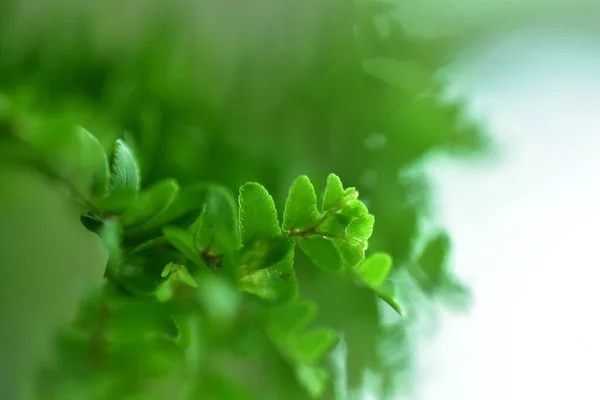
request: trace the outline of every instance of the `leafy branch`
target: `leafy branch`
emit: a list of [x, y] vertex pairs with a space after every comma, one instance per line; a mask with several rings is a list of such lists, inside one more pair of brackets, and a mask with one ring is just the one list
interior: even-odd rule
[[[316, 305], [298, 298], [298, 285], [293, 264], [297, 247], [319, 268], [328, 273], [342, 274], [367, 287], [400, 313], [400, 307], [384, 288], [392, 263], [391, 257], [383, 252], [365, 256], [375, 221], [355, 188], [345, 188], [337, 175], [329, 174], [320, 205], [314, 187], [308, 176], [299, 176], [290, 187], [281, 222], [273, 199], [265, 187], [252, 181], [240, 187], [237, 199], [225, 188], [217, 184], [201, 182], [181, 188], [175, 179], [164, 179], [144, 188], [136, 155], [125, 141], [117, 139], [110, 158], [92, 134], [80, 127], [58, 131], [61, 139], [56, 142], [41, 134], [15, 135], [27, 146], [40, 153], [44, 170], [62, 171], [59, 175], [83, 202], [82, 219], [90, 219], [109, 252], [109, 260], [106, 268], [107, 288], [100, 297], [100, 312], [87, 313], [84, 304], [80, 313], [99, 316], [95, 321], [80, 315], [75, 323], [87, 333], [77, 340], [88, 341], [92, 356], [88, 362], [100, 368], [107, 363], [113, 366], [129, 354], [133, 345], [130, 337], [114, 333], [116, 320], [122, 322], [124, 311], [133, 308], [137, 314], [133, 331], [142, 334], [139, 346], [161, 350], [171, 363], [190, 369], [181, 385], [191, 397], [194, 392], [194, 377], [203, 367], [188, 364], [205, 362], [198, 354], [182, 357], [181, 351], [201, 351], [203, 338], [189, 336], [195, 331], [198, 315], [203, 315], [213, 322], [216, 336], [237, 323], [245, 296], [251, 296], [264, 302], [259, 311], [250, 311], [250, 317], [261, 321], [266, 314], [265, 334], [293, 371], [299, 384], [313, 397], [319, 397], [326, 389], [329, 373], [319, 362], [337, 341], [337, 333], [330, 328], [308, 326], [316, 314]], [[146, 379], [154, 379], [156, 371], [146, 371]], [[115, 385], [131, 385], [117, 378]], [[127, 364], [143, 376], [143, 372]]]

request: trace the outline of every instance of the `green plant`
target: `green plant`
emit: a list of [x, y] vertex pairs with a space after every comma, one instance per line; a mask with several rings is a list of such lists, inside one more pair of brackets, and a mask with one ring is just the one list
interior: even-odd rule
[[[253, 392], [244, 378], [263, 363], [260, 356], [266, 347], [277, 354], [281, 368], [287, 369], [307, 396], [318, 398], [326, 390], [329, 374], [319, 361], [335, 345], [338, 335], [333, 328], [314, 326], [316, 304], [299, 296], [294, 261], [297, 247], [322, 271], [343, 276], [372, 291], [400, 314], [401, 310], [385, 283], [392, 266], [391, 256], [378, 251], [364, 258], [375, 221], [354, 187], [344, 188], [338, 176], [330, 173], [320, 202], [310, 178], [301, 175], [291, 185], [281, 220], [271, 194], [259, 183], [246, 183], [240, 188], [237, 202], [229, 190], [217, 184], [201, 182], [182, 187], [173, 179], [164, 179], [148, 187], [142, 185], [139, 164], [133, 151], [124, 140], [118, 139], [110, 158], [95, 137], [82, 127], [54, 126], [45, 120], [41, 126], [52, 127], [52, 131], [23, 129], [17, 116], [5, 116], [9, 132], [21, 141], [13, 145], [31, 154], [30, 160], [40, 160], [42, 169], [68, 184], [82, 208], [82, 222], [101, 237], [109, 253], [105, 285], [87, 298], [74, 322], [58, 336], [60, 364], [43, 370], [37, 391], [39, 398], [138, 398], [143, 393], [152, 398], [165, 398], [165, 391], [153, 396], [158, 386], [183, 399], [269, 398], [263, 386]], [[76, 388], [70, 386], [74, 369], [78, 371]], [[228, 357], [231, 365], [219, 366]], [[255, 339], [247, 344], [247, 335]]]
[[[178, 369], [176, 346], [157, 341], [151, 348], [138, 341], [143, 326], [162, 325], [174, 300], [184, 316], [190, 309], [176, 299], [162, 304], [153, 293], [161, 282], [159, 297], [172, 296], [171, 284], [183, 286], [182, 293], [227, 293], [227, 289], [190, 288], [186, 270], [198, 285], [217, 276], [216, 287], [228, 287], [238, 300], [222, 300], [218, 315], [232, 315], [226, 304], [242, 304], [245, 312], [221, 322], [211, 314], [197, 316], [219, 327], [195, 354], [210, 366], [197, 373], [203, 377], [205, 398], [232, 379], [260, 398], [302, 398], [308, 392], [297, 382], [318, 379], [320, 372], [295, 371], [252, 319], [269, 301], [247, 290], [269, 297], [281, 292], [255, 286], [254, 278], [268, 278], [262, 268], [240, 283], [234, 267], [261, 268], [250, 252], [229, 251], [238, 220], [235, 193], [249, 181], [262, 183], [272, 195], [285, 235], [257, 251], [285, 268], [291, 243], [296, 243], [293, 262], [300, 298], [317, 306], [296, 305], [314, 318], [313, 326], [327, 326], [341, 334], [334, 353], [321, 364], [334, 376], [323, 397], [364, 387], [366, 370], [381, 380], [369, 388], [384, 398], [400, 389], [410, 391], [410, 380], [399, 380], [399, 374], [410, 372], [415, 348], [415, 322], [441, 293], [464, 295], [464, 289], [448, 270], [449, 238], [445, 232], [429, 232], [424, 221], [431, 222], [427, 182], [418, 165], [433, 152], [469, 153], [482, 147], [482, 133], [462, 121], [460, 104], [445, 101], [435, 74], [448, 61], [452, 43], [410, 36], [392, 15], [393, 6], [377, 0], [346, 2], [272, 2], [268, 13], [256, 13], [253, 2], [237, 1], [235, 7], [220, 7], [218, 2], [198, 2], [182, 11], [179, 2], [146, 1], [139, 9], [68, 0], [54, 1], [8, 1], [0, 17], [0, 91], [7, 98], [0, 143], [0, 163], [29, 165], [71, 189], [85, 225], [103, 238], [112, 255], [107, 271], [108, 289], [88, 294], [75, 325], [58, 336], [56, 349], [62, 360], [62, 376], [45, 371], [40, 385], [72, 390], [75, 398], [86, 398], [83, 391], [112, 386], [119, 371], [137, 372], [136, 364], [163, 367], [145, 375], [160, 377], [135, 395], [170, 399], [188, 374]], [[360, 201], [352, 200], [356, 210], [377, 216], [377, 228], [367, 242], [375, 257], [363, 262], [364, 271], [352, 274], [321, 270], [313, 265], [337, 266], [361, 253], [352, 244], [312, 236], [312, 226], [296, 231], [286, 225], [285, 210], [291, 182], [304, 207], [289, 206], [310, 222], [314, 216], [311, 191], [304, 174], [321, 190], [333, 170], [345, 184], [360, 189]], [[126, 337], [132, 352], [105, 366], [106, 375], [79, 366], [88, 364], [90, 349], [81, 333], [105, 319], [101, 299], [113, 299], [106, 304], [118, 322], [112, 336]], [[143, 188], [136, 195], [137, 167], [124, 169], [124, 179], [107, 198], [102, 192], [116, 183], [107, 177], [102, 150], [114, 161], [116, 138], [126, 138], [118, 148], [138, 161]], [[197, 255], [192, 247], [208, 245], [200, 233], [207, 222], [216, 232], [218, 251]], [[380, 288], [380, 277], [368, 274], [369, 269], [388, 262], [382, 251], [394, 258], [388, 282]], [[328, 235], [339, 235], [345, 221], [322, 221]], [[380, 299], [402, 303], [403, 318]], [[130, 375], [130, 382], [110, 393], [115, 395], [140, 383]], [[98, 144], [85, 131], [72, 129], [80, 123], [95, 134]], [[273, 26], [285, 27], [285, 35], [272, 35]], [[359, 225], [349, 230], [365, 237]], [[200, 232], [190, 243], [190, 228]], [[245, 354], [245, 358], [231, 358], [231, 352]], [[227, 294], [214, 294], [211, 299], [229, 298]], [[198, 278], [195, 272], [215, 270]], [[323, 212], [321, 201], [317, 202], [317, 215]], [[71, 279], [57, 272], [57, 280]], [[383, 323], [388, 311], [392, 323]]]

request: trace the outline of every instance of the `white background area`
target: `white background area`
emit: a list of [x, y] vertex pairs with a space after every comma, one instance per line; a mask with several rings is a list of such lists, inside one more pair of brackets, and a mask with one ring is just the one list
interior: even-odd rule
[[422, 344], [418, 400], [520, 400], [555, 399], [600, 400], [600, 57], [600, 42], [572, 33], [538, 30], [531, 30], [480, 45], [466, 54], [456, 66], [456, 89], [468, 98], [473, 113], [496, 139], [502, 151], [500, 159], [477, 166], [440, 161], [430, 165], [438, 197], [440, 217], [454, 239], [453, 268], [470, 286], [475, 295], [470, 314], [460, 315], [448, 313], [443, 314], [439, 335]]

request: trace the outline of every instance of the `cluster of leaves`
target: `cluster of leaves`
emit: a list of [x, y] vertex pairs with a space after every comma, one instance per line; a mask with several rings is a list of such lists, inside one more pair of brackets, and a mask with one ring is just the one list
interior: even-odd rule
[[[161, 382], [184, 398], [265, 398], [264, 388], [253, 396], [230, 391], [243, 385], [236, 380], [218, 386], [207, 374], [215, 359], [203, 353], [216, 350], [205, 342], [218, 340], [221, 335], [233, 335], [241, 341], [248, 326], [258, 326], [268, 343], [292, 372], [306, 397], [319, 397], [327, 390], [330, 374], [320, 362], [338, 341], [335, 329], [309, 326], [316, 316], [316, 303], [299, 298], [294, 262], [297, 247], [323, 272], [344, 276], [374, 292], [400, 314], [400, 307], [385, 283], [392, 266], [391, 256], [379, 251], [365, 257], [375, 220], [353, 187], [345, 188], [337, 175], [329, 174], [321, 203], [308, 176], [298, 176], [289, 189], [281, 224], [273, 198], [260, 183], [246, 183], [240, 188], [237, 203], [230, 191], [220, 185], [202, 182], [182, 187], [173, 179], [164, 179], [148, 187], [142, 187], [139, 163], [133, 151], [123, 139], [116, 140], [110, 159], [96, 138], [83, 127], [59, 130], [23, 130], [16, 115], [8, 117], [9, 130], [40, 159], [44, 170], [68, 183], [82, 206], [82, 222], [101, 237], [109, 252], [105, 286], [86, 301], [73, 325], [58, 336], [58, 364], [43, 370], [39, 383], [39, 398], [98, 398], [103, 396], [164, 398], [164, 392], [151, 396]], [[235, 348], [225, 348], [235, 362], [254, 349], [239, 351]], [[231, 375], [231, 371], [221, 371], [221, 378]]]
[[[193, 278], [200, 259], [235, 289], [244, 285], [244, 308], [260, 293], [273, 297], [273, 290], [254, 286], [252, 279], [272, 277], [251, 255], [253, 251], [277, 258], [298, 247], [293, 260], [301, 297], [319, 305], [314, 323], [330, 326], [343, 334], [347, 349], [347, 384], [353, 388], [361, 387], [367, 369], [395, 384], [399, 370], [410, 368], [414, 348], [409, 327], [423, 307], [414, 300], [423, 293], [432, 298], [447, 287], [460, 289], [447, 267], [450, 239], [444, 231], [423, 240], [423, 220], [429, 217], [429, 196], [423, 174], [404, 175], [432, 152], [468, 153], [482, 148], [482, 132], [462, 120], [460, 104], [442, 100], [443, 86], [436, 81], [437, 71], [446, 64], [453, 47], [445, 40], [431, 40], [409, 34], [395, 15], [394, 4], [380, 0], [357, 0], [350, 2], [270, 2], [268, 13], [256, 13], [256, 5], [239, 0], [233, 7], [220, 7], [218, 2], [197, 2], [195, 6], [148, 0], [138, 7], [116, 9], [108, 3], [82, 3], [75, 0], [47, 0], [8, 0], [0, 16], [0, 89], [25, 112], [14, 132], [37, 151], [30, 152], [1, 142], [0, 153], [36, 164], [43, 160], [48, 174], [63, 178], [82, 201], [83, 222], [105, 239], [113, 257], [107, 273], [121, 293], [150, 293], [163, 281], [183, 279], [182, 264]], [[377, 219], [377, 229], [369, 240], [370, 251], [387, 250], [394, 259], [390, 278], [395, 281], [395, 293], [409, 296], [401, 301], [406, 315], [391, 327], [382, 326], [380, 303], [372, 292], [391, 303], [391, 283], [368, 277], [370, 257], [350, 274], [361, 284], [342, 278], [362, 245], [363, 225], [350, 228], [356, 239], [342, 240], [356, 210], [341, 211], [318, 222], [329, 211], [317, 202], [315, 226], [288, 226], [283, 213], [282, 237], [250, 252], [229, 251], [238, 222], [235, 199], [228, 195], [250, 180], [267, 186], [278, 209], [283, 210], [291, 181], [300, 174], [310, 175], [316, 187], [325, 187], [327, 174], [334, 170], [346, 185], [360, 187], [361, 199]], [[89, 196], [85, 189], [88, 179], [67, 168], [47, 169], [63, 156], [92, 161], [93, 155], [70, 154], [69, 140], [57, 134], [68, 131], [80, 123], [95, 133], [103, 149], [108, 150], [125, 130], [127, 146], [139, 161], [144, 190], [136, 194], [121, 187], [108, 196]], [[258, 349], [261, 335], [247, 331], [252, 324], [238, 323], [235, 336], [203, 334], [220, 338], [204, 346], [215, 352], [236, 347], [236, 338], [243, 336]], [[270, 386], [288, 387], [285, 375], [275, 365], [280, 353], [261, 353], [260, 364], [269, 371]], [[197, 226], [212, 226], [216, 233], [207, 251], [189, 260], [190, 248], [206, 249], [208, 242], [196, 241]], [[303, 177], [292, 186], [306, 198], [305, 221], [314, 221], [313, 197]], [[213, 371], [203, 371], [218, 380], [237, 368], [225, 368], [220, 360]], [[249, 275], [244, 284], [228, 265], [245, 266]], [[172, 263], [158, 282], [139, 273], [142, 268], [156, 278]], [[157, 211], [164, 204], [166, 209], [142, 223], [150, 209]], [[153, 207], [130, 208], [139, 201], [153, 203]], [[274, 26], [286, 27], [279, 36], [271, 34]], [[161, 289], [161, 296], [170, 297], [168, 284]], [[309, 267], [315, 263], [340, 273]], [[376, 255], [377, 264], [385, 265], [384, 255]], [[413, 293], [406, 284], [417, 283]]]

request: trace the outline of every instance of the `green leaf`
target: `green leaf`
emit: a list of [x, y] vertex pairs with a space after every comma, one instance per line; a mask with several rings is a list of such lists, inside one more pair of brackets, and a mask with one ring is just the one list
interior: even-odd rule
[[325, 233], [334, 237], [341, 237], [345, 235], [346, 228], [350, 222], [351, 222], [352, 218], [337, 213], [328, 217], [319, 227], [319, 231]]
[[355, 218], [364, 216], [368, 214], [368, 209], [365, 204], [361, 201], [357, 199], [353, 199], [348, 201], [340, 211], [340, 214], [349, 217]]
[[212, 231], [209, 224], [205, 221], [206, 217], [206, 205], [204, 205], [200, 214], [196, 219], [192, 225], [188, 228], [188, 232], [193, 236], [193, 241], [196, 248], [202, 250], [208, 247], [212, 240]]
[[339, 177], [333, 173], [328, 175], [322, 206], [323, 211], [326, 211], [335, 207], [339, 205], [343, 200], [345, 196], [343, 185]]
[[103, 197], [107, 192], [109, 188], [109, 183], [110, 173], [108, 159], [106, 154], [100, 143], [95, 136], [82, 127], [78, 127], [77, 132], [82, 143], [82, 157], [91, 174], [90, 190], [93, 196], [98, 197]]
[[296, 370], [297, 379], [308, 392], [310, 396], [314, 399], [320, 398], [323, 394], [325, 390], [327, 382], [329, 378], [329, 374], [327, 370], [323, 368], [310, 366], [302, 364], [300, 364]]
[[208, 190], [207, 183], [200, 182], [182, 187], [172, 203], [162, 212], [140, 225], [129, 229], [126, 233], [127, 236], [134, 237], [154, 231], [160, 230], [163, 226], [181, 218], [190, 215], [195, 211], [201, 208], [201, 205], [205, 203], [207, 198]]
[[222, 251], [231, 252], [237, 250], [239, 246], [239, 231], [236, 212], [236, 205], [234, 197], [229, 190], [222, 186], [216, 185], [212, 185], [207, 197], [206, 206], [205, 222], [212, 230], [214, 241], [213, 246], [218, 251]]
[[142, 192], [133, 203], [128, 207], [123, 215], [122, 222], [125, 227], [130, 227], [142, 224], [148, 220], [164, 211], [174, 200], [179, 190], [179, 186], [176, 180], [172, 179], [167, 179], [157, 183], [148, 189]]
[[110, 269], [118, 268], [121, 262], [121, 247], [120, 247], [122, 236], [122, 228], [118, 221], [114, 219], [108, 219], [104, 221], [103, 227], [100, 229], [99, 236], [108, 250], [109, 258], [108, 264]]
[[379, 252], [372, 255], [364, 260], [357, 268], [357, 273], [360, 279], [368, 286], [374, 288], [382, 285], [385, 281], [391, 270], [392, 264], [392, 260], [389, 254]]
[[312, 262], [321, 269], [328, 272], [337, 272], [343, 269], [343, 264], [342, 257], [338, 248], [331, 239], [320, 236], [309, 236], [299, 240], [299, 246]]
[[110, 192], [107, 196], [100, 199], [96, 200], [95, 205], [98, 210], [104, 213], [118, 215], [120, 215], [134, 203], [138, 196], [138, 192], [126, 191], [118, 191], [114, 192]]
[[361, 217], [356, 218], [352, 220], [346, 229], [346, 234], [350, 237], [354, 238], [362, 242], [366, 242], [371, 236], [373, 232], [374, 220], [374, 216], [369, 214]]
[[442, 283], [445, 273], [446, 264], [449, 256], [451, 243], [450, 238], [446, 232], [441, 232], [437, 234], [427, 243], [418, 260], [418, 264], [423, 271], [434, 286]]
[[366, 58], [362, 60], [362, 67], [365, 72], [392, 86], [404, 89], [413, 93], [417, 93], [423, 90], [430, 84], [431, 80], [430, 74], [426, 72], [427, 70], [413, 60], [398, 60], [388, 57], [374, 57], [370, 58]]
[[163, 232], [164, 236], [170, 244], [182, 253], [186, 257], [197, 265], [200, 266], [206, 266], [194, 245], [193, 236], [188, 232], [176, 227], [164, 227]]
[[239, 271], [242, 275], [250, 273], [262, 268], [270, 266], [280, 261], [289, 255], [293, 250], [296, 242], [290, 237], [282, 235], [268, 240], [256, 241], [242, 248]]
[[375, 292], [380, 299], [386, 303], [395, 311], [401, 316], [403, 315], [403, 311], [401, 306], [400, 305], [394, 298], [392, 294], [390, 293], [385, 289], [381, 288], [376, 288]]
[[291, 187], [286, 201], [283, 219], [283, 229], [287, 231], [295, 230], [299, 231], [307, 229], [311, 227], [318, 221], [319, 213], [317, 207], [317, 198], [314, 187], [310, 180], [307, 176], [304, 175], [297, 178], [293, 183]]
[[255, 183], [246, 183], [240, 188], [239, 201], [239, 225], [241, 242], [243, 246], [257, 240], [269, 239], [279, 236], [282, 232], [278, 220], [276, 208], [273, 199], [262, 185]]
[[131, 148], [122, 140], [118, 139], [116, 142], [112, 164], [112, 169], [113, 177], [111, 190], [115, 191], [125, 191], [138, 192], [141, 185], [141, 178], [139, 164]]
[[212, 321], [223, 327], [229, 326], [233, 323], [238, 312], [241, 301], [238, 291], [225, 280], [213, 274], [207, 274], [200, 280], [199, 299], [203, 302], [206, 312]]
[[171, 263], [171, 269], [169, 277], [185, 284], [193, 288], [198, 288], [198, 284], [194, 279], [189, 273], [186, 267], [178, 264]]
[[288, 350], [294, 358], [300, 362], [308, 364], [312, 364], [316, 362], [326, 354], [336, 343], [338, 339], [338, 335], [334, 330], [327, 328], [320, 328], [308, 332], [289, 341], [288, 342]]
[[293, 299], [297, 296], [297, 282], [293, 265], [294, 253], [293, 248], [283, 259], [271, 266], [259, 270], [244, 276], [239, 281], [241, 290], [255, 295], [269, 301], [285, 301]]
[[351, 241], [343, 239], [338, 239], [334, 241], [334, 242], [342, 257], [342, 258], [347, 265], [352, 268], [354, 267], [363, 261], [365, 257], [365, 247], [364, 243], [351, 240]]
[[305, 328], [308, 323], [314, 319], [317, 309], [316, 303], [309, 301], [301, 300], [298, 300], [282, 305], [270, 310], [269, 319], [269, 329], [271, 334], [281, 339], [286, 339], [301, 329]]
[[157, 288], [154, 293], [157, 298], [160, 302], [167, 302], [174, 296], [176, 288], [181, 282], [189, 287], [196, 289], [199, 287], [196, 281], [190, 274], [185, 266], [170, 262], [170, 263], [166, 265], [160, 277], [167, 278]]

